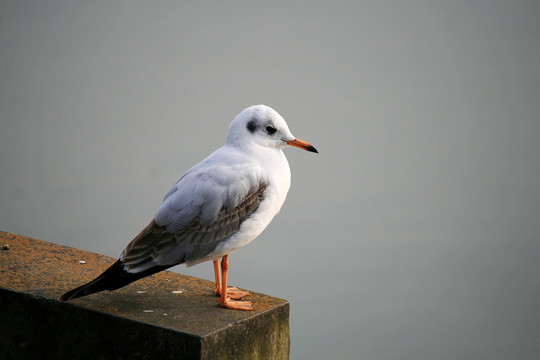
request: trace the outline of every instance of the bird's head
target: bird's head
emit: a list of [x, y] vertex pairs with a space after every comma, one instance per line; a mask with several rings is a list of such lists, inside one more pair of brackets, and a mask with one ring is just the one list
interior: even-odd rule
[[227, 143], [240, 146], [251, 143], [270, 148], [282, 149], [289, 145], [303, 149], [312, 152], [318, 153], [317, 149], [308, 143], [293, 136], [282, 116], [273, 109], [264, 105], [255, 105], [245, 109], [235, 117], [229, 128], [227, 139]]

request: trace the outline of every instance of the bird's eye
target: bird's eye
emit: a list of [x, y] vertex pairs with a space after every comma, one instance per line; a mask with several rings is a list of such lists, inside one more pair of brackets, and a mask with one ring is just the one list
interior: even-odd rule
[[269, 125], [267, 127], [266, 125], [266, 130], [268, 134], [272, 135], [273, 134], [277, 131], [273, 126]]

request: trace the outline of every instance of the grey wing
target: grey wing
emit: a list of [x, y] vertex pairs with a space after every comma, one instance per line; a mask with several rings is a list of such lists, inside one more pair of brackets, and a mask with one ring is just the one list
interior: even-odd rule
[[[242, 223], [257, 209], [263, 198], [266, 187], [265, 183], [260, 183], [258, 188], [252, 189], [232, 208], [229, 204], [223, 202], [220, 210], [211, 223], [201, 220], [202, 207], [186, 225], [172, 231], [170, 226], [166, 224], [159, 226], [154, 219], [126, 248], [120, 258], [128, 271], [136, 273], [147, 270], [155, 266], [171, 266], [184, 263], [193, 264], [204, 258], [214, 250], [217, 246], [239, 230]], [[170, 223], [175, 223], [172, 219]]]

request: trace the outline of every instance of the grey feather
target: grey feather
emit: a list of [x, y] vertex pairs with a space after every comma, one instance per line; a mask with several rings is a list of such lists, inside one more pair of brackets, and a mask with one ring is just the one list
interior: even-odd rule
[[[199, 206], [200, 213], [194, 216], [188, 224], [173, 232], [169, 231], [166, 225], [159, 226], [155, 219], [131, 242], [127, 246], [120, 258], [128, 271], [135, 273], [141, 272], [157, 265], [162, 266], [196, 262], [211, 253], [217, 246], [239, 230], [242, 223], [256, 210], [263, 199], [266, 185], [262, 182], [254, 192], [249, 192], [235, 208], [229, 209], [228, 204], [223, 204], [211, 223], [207, 224], [201, 220], [201, 214], [205, 210]], [[184, 215], [184, 219], [190, 217], [191, 215]]]

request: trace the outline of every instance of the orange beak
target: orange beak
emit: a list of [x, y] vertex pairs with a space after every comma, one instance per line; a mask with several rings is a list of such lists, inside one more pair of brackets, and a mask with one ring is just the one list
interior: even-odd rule
[[297, 138], [293, 139], [295, 140], [287, 140], [283, 139], [283, 141], [287, 143], [288, 145], [300, 148], [311, 152], [318, 153], [318, 152], [315, 147], [314, 147], [310, 144], [304, 141]]

